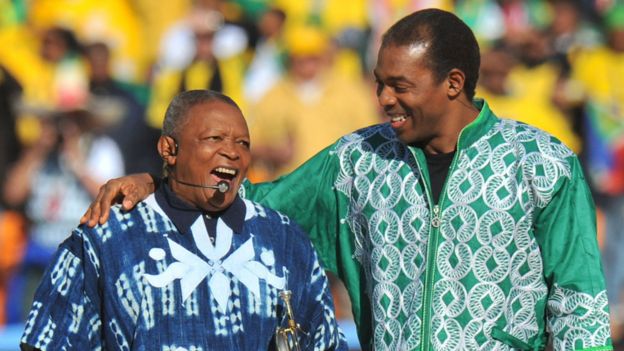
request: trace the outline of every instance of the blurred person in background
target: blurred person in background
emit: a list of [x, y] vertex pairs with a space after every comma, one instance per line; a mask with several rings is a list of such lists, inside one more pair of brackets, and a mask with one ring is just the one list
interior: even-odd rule
[[88, 79], [87, 67], [84, 59], [81, 45], [72, 31], [63, 27], [50, 27], [42, 31], [36, 39], [37, 45], [29, 55], [24, 52], [24, 61], [29, 64], [32, 75], [20, 75], [23, 88], [23, 92], [18, 104], [18, 132], [23, 143], [28, 144], [36, 142], [41, 132], [39, 117], [57, 109], [65, 109], [82, 102], [88, 95]]
[[[26, 2], [29, 25], [36, 31], [42, 31], [52, 27], [62, 27], [72, 31], [80, 42], [106, 41], [113, 50], [111, 68], [112, 74], [116, 79], [136, 83], [142, 82], [147, 74], [149, 55], [153, 52], [145, 48], [153, 43], [143, 40], [143, 28], [134, 4], [135, 0], [38, 0]], [[166, 4], [160, 8], [170, 8]]]
[[254, 151], [254, 174], [257, 180], [273, 179], [278, 176], [294, 169], [327, 145], [349, 131], [378, 123], [377, 112], [365, 83], [360, 79], [347, 79], [336, 74], [331, 70], [329, 52], [330, 39], [319, 27], [303, 26], [291, 29], [286, 38], [287, 62], [287, 74], [255, 105], [251, 106], [249, 114], [251, 132], [255, 140]]
[[624, 90], [621, 80], [624, 75], [624, 4], [617, 3], [605, 13], [603, 22], [607, 41], [605, 45], [581, 51], [571, 57], [572, 68], [571, 81], [567, 88], [567, 95], [571, 103], [582, 103], [583, 110], [584, 148], [584, 162], [597, 205], [604, 215], [605, 225], [605, 244], [603, 250], [603, 257], [607, 286], [612, 312], [614, 339], [623, 342], [624, 338], [624, 252]]
[[[179, 29], [177, 34], [172, 32], [170, 38], [165, 34], [163, 46], [166, 55], [176, 55], [180, 56], [175, 64], [162, 64], [156, 67], [152, 84], [152, 90], [147, 110], [147, 123], [154, 128], [160, 128], [166, 107], [175, 95], [186, 90], [201, 89], [208, 89], [221, 92], [231, 97], [244, 109], [242, 93], [244, 68], [241, 61], [234, 57], [230, 56], [226, 59], [219, 59], [216, 41], [217, 32], [223, 29], [224, 22], [223, 15], [211, 6], [203, 7], [200, 1], [191, 11], [188, 18]], [[235, 46], [240, 45], [237, 40], [227, 40]], [[192, 46], [187, 45], [189, 37]], [[192, 55], [186, 55], [187, 48]]]
[[477, 87], [477, 95], [485, 99], [500, 116], [505, 116], [513, 113], [516, 108], [514, 105], [517, 101], [509, 90], [509, 85], [508, 80], [510, 71], [518, 64], [517, 59], [514, 57], [509, 48], [502, 44], [500, 45], [494, 45], [483, 52], [481, 56], [481, 62], [479, 74], [479, 81]]
[[[3, 188], [4, 201], [10, 206], [23, 208], [29, 222], [27, 247], [19, 274], [11, 288], [11, 298], [18, 300], [32, 295], [32, 283], [38, 281], [57, 247], [78, 222], [81, 208], [89, 204], [101, 185], [111, 176], [124, 175], [123, 157], [116, 143], [112, 139], [95, 133], [102, 125], [95, 113], [88, 108], [86, 100], [79, 104], [60, 110], [50, 111], [48, 115], [40, 115], [40, 136], [35, 143], [25, 148], [20, 156], [8, 173]], [[19, 303], [13, 303], [11, 307], [18, 309], [25, 307], [22, 303], [30, 303], [30, 300]]]
[[556, 92], [564, 81], [564, 68], [561, 62], [556, 59], [555, 53], [543, 31], [531, 29], [526, 31], [512, 42], [509, 47], [517, 61], [516, 65], [510, 70], [506, 84], [509, 93], [514, 101], [515, 109], [507, 114], [497, 110], [494, 104], [491, 108], [503, 117], [517, 120], [537, 127], [555, 136], [576, 153], [581, 150], [581, 141], [579, 137], [574, 131], [572, 119], [567, 110], [558, 104], [556, 98]]
[[[582, 13], [583, 7], [581, 2], [566, 0], [551, 0], [552, 19], [545, 33], [548, 38], [556, 56], [565, 64], [569, 66], [569, 56], [580, 50], [587, 49], [599, 45], [602, 40], [601, 34], [597, 26], [592, 22], [592, 18], [586, 13]], [[567, 71], [570, 67], [565, 67]]]
[[282, 37], [284, 25], [286, 18], [285, 12], [277, 8], [270, 8], [261, 16], [257, 24], [257, 28], [260, 35], [253, 54], [253, 57], [245, 73], [244, 92], [245, 98], [250, 104], [254, 104], [260, 101], [264, 96], [279, 80], [283, 74], [283, 49]]
[[482, 59], [481, 68], [482, 75], [477, 90], [477, 96], [485, 99], [495, 113], [501, 117], [517, 120], [539, 128], [555, 136], [574, 151], [579, 153], [581, 144], [578, 136], [574, 133], [570, 119], [553, 101], [554, 95], [560, 81], [561, 71], [560, 65], [553, 58], [547, 39], [536, 32], [525, 32], [525, 38], [517, 48], [510, 47], [504, 43], [485, 51]]
[[51, 76], [49, 82], [51, 91], [48, 96], [43, 95], [41, 100], [25, 101], [26, 109], [31, 108], [36, 111], [69, 108], [81, 103], [87, 98], [88, 92], [88, 79], [87, 68], [84, 59], [81, 45], [72, 31], [66, 28], [60, 27], [51, 27], [43, 32], [42, 37], [40, 52], [41, 57], [47, 65]]
[[[43, 162], [49, 156], [47, 151], [37, 152], [48, 137], [49, 130], [57, 127], [47, 125], [49, 121], [42, 122], [42, 116], [51, 116], [57, 111], [70, 109], [88, 98], [88, 78], [80, 44], [72, 31], [66, 28], [54, 26], [47, 28], [40, 33], [38, 51], [33, 53], [34, 63], [31, 68], [36, 75], [24, 81], [22, 94], [15, 100], [18, 117], [18, 130], [20, 139], [25, 145], [6, 175], [2, 191], [3, 201], [8, 207], [19, 209], [30, 222], [26, 247], [21, 264], [8, 284], [8, 292], [7, 317], [10, 322], [20, 322], [24, 320], [24, 306], [21, 300], [29, 274], [35, 280], [41, 275], [51, 252], [63, 237], [55, 237], [55, 234], [39, 236], [32, 231], [54, 232], [54, 228], [48, 228], [41, 212], [47, 211], [41, 206], [29, 207], [35, 202], [27, 202], [31, 187], [46, 191], [62, 191], [62, 187], [55, 189], [56, 185], [40, 183], [47, 188], [36, 187], [37, 182], [34, 178]], [[75, 221], [75, 209], [70, 209], [68, 215]], [[58, 197], [67, 200], [66, 195], [61, 192]], [[79, 204], [90, 199], [87, 197]], [[35, 190], [34, 194], [41, 193]]]
[[[16, 123], [17, 115], [15, 109], [15, 104], [22, 92], [22, 88], [19, 82], [4, 67], [0, 66], [0, 184], [4, 183], [8, 171], [12, 165], [19, 157], [21, 146], [16, 130]], [[6, 208], [3, 197], [0, 197], [0, 209]]]
[[4, 202], [3, 187], [8, 171], [19, 157], [21, 146], [16, 130], [16, 116], [14, 104], [22, 90], [21, 86], [5, 68], [0, 66], [0, 328], [10, 319], [6, 313], [7, 291], [8, 285], [21, 259], [23, 252], [24, 237], [23, 218], [22, 214]]
[[210, 30], [214, 32], [212, 48], [214, 56], [220, 60], [244, 50], [247, 44], [246, 32], [235, 23], [231, 23], [224, 17], [223, 8], [228, 2], [224, 0], [192, 0], [185, 14], [165, 29], [156, 45], [158, 49], [158, 55], [153, 68], [155, 72], [161, 71], [182, 70], [190, 65], [193, 61], [197, 52], [196, 31]]
[[[371, 25], [368, 14], [374, 14], [370, 7], [370, 1], [366, 0], [332, 1], [302, 0], [298, 1], [282, 0], [269, 1], [271, 6], [278, 8], [286, 14], [286, 21], [284, 25], [284, 32], [288, 33], [302, 26], [310, 25], [319, 27], [336, 41], [333, 68], [340, 75], [350, 78], [361, 78], [363, 72], [370, 72], [366, 63], [366, 58], [368, 46], [368, 40], [371, 30]], [[244, 4], [245, 0], [236, 0]]]
[[158, 173], [161, 167], [160, 157], [155, 151], [146, 146], [155, 144], [160, 134], [160, 130], [149, 127], [145, 120], [145, 109], [126, 86], [111, 75], [110, 66], [110, 50], [106, 43], [96, 42], [85, 46], [85, 55], [89, 68], [89, 90], [98, 100], [102, 109], [106, 108], [108, 120], [103, 123], [103, 132], [117, 143], [124, 157], [124, 168], [127, 173], [150, 170], [148, 172]]

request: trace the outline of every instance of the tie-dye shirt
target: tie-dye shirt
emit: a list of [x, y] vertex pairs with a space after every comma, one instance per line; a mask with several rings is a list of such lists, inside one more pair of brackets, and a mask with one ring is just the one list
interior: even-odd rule
[[[185, 211], [168, 201], [166, 187], [158, 191], [127, 213], [115, 207], [108, 222], [95, 228], [79, 227], [60, 246], [37, 291], [21, 343], [43, 350], [221, 350], [267, 350], [271, 345], [277, 327], [286, 326], [284, 303], [279, 296], [280, 290], [291, 290], [295, 319], [300, 325], [299, 341], [304, 350], [347, 349], [344, 338], [337, 326], [327, 279], [310, 242], [302, 231], [284, 215], [247, 200], [237, 199], [228, 211], [215, 218], [209, 218], [198, 211]], [[213, 229], [217, 235], [208, 235]]]

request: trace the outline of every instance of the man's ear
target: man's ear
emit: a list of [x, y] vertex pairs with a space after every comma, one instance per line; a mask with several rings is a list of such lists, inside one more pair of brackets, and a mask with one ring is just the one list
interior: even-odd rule
[[175, 140], [170, 136], [163, 135], [159, 139], [157, 145], [158, 151], [161, 157], [165, 162], [167, 166], [174, 166], [176, 162], [177, 156], [177, 144]]
[[447, 92], [448, 96], [452, 99], [456, 98], [460, 95], [463, 90], [464, 85], [465, 81], [465, 74], [461, 70], [454, 68], [449, 73], [447, 78], [448, 86]]

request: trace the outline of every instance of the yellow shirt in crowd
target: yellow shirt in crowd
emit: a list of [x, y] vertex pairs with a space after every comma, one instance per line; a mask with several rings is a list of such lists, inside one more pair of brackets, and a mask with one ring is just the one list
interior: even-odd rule
[[294, 141], [294, 155], [292, 161], [277, 171], [277, 175], [294, 169], [323, 148], [329, 145], [345, 134], [379, 122], [372, 92], [360, 81], [351, 81], [335, 75], [329, 76], [325, 75], [321, 80], [317, 97], [311, 96], [306, 103], [305, 88], [299, 87], [290, 79], [284, 79], [271, 89], [258, 105], [251, 108], [248, 114], [252, 140], [254, 145], [287, 145], [290, 138]]
[[575, 152], [579, 152], [581, 148], [581, 142], [579, 138], [573, 131], [570, 123], [566, 117], [552, 102], [552, 97], [558, 77], [558, 70], [553, 64], [543, 64], [533, 68], [517, 66], [511, 71], [508, 78], [509, 94], [504, 96], [490, 94], [485, 89], [477, 88], [477, 96], [485, 99], [494, 113], [499, 117], [513, 119], [534, 126], [547, 132], [556, 137]]

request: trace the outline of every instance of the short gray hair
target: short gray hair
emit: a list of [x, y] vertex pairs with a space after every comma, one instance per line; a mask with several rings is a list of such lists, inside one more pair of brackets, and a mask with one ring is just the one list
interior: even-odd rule
[[183, 125], [188, 115], [189, 110], [196, 105], [207, 102], [216, 101], [221, 101], [234, 107], [240, 111], [239, 107], [230, 97], [218, 92], [210, 90], [190, 90], [179, 93], [175, 96], [169, 105], [166, 111], [162, 129], [162, 135], [170, 136], [175, 139], [179, 127]]

